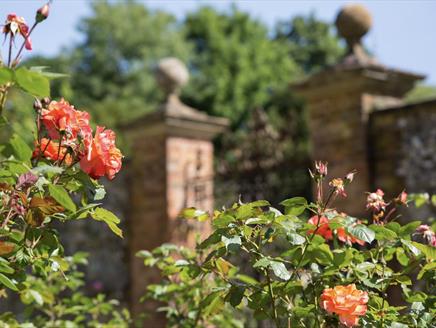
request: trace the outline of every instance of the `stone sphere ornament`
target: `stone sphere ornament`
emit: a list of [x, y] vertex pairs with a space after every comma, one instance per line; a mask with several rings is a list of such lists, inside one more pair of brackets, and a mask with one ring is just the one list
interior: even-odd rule
[[176, 58], [172, 57], [168, 57], [160, 60], [157, 66], [156, 72], [155, 74], [157, 83], [167, 95], [177, 95], [182, 87], [188, 83], [189, 77], [189, 73], [185, 64], [180, 60]]
[[363, 5], [357, 4], [351, 4], [343, 7], [337, 16], [335, 24], [337, 28], [339, 35], [346, 40], [348, 44], [359, 43], [361, 38], [368, 32], [372, 25], [372, 18], [370, 13]]

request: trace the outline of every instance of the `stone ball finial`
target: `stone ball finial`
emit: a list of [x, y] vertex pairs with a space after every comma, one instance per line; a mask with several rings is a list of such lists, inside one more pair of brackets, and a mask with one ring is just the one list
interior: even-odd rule
[[343, 7], [341, 11], [338, 14], [335, 24], [337, 28], [339, 35], [345, 39], [349, 45], [356, 43], [360, 43], [361, 38], [368, 32], [372, 25], [372, 18], [370, 13], [367, 8], [362, 5], [358, 4], [351, 4]]
[[156, 78], [157, 82], [162, 89], [168, 96], [173, 94], [177, 95], [182, 87], [188, 83], [189, 77], [189, 73], [185, 64], [180, 60], [176, 58], [172, 57], [168, 57], [160, 60], [157, 66], [156, 73]]

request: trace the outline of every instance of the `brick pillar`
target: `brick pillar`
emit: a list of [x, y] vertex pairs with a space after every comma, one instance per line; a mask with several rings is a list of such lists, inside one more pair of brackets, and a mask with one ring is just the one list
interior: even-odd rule
[[[156, 111], [125, 127], [126, 133], [131, 144], [130, 187], [129, 245], [130, 265], [130, 293], [131, 309], [134, 317], [144, 310], [144, 305], [139, 303], [140, 297], [144, 295], [147, 285], [159, 281], [159, 275], [154, 271], [144, 267], [143, 261], [134, 256], [140, 250], [150, 250], [164, 243], [172, 243], [194, 247], [197, 233], [204, 235], [210, 230], [206, 224], [194, 224], [190, 221], [177, 218], [182, 208], [194, 206], [209, 211], [213, 211], [213, 147], [212, 138], [224, 129], [228, 124], [226, 119], [209, 116], [182, 104], [178, 96], [178, 89], [187, 82], [188, 74], [184, 65], [175, 58], [167, 58], [160, 62], [157, 73], [157, 80], [167, 95], [166, 102]], [[164, 327], [163, 317], [154, 316], [146, 321], [145, 327]], [[145, 307], [152, 310], [156, 308], [156, 304], [146, 303]]]
[[371, 22], [369, 14], [360, 6], [347, 6], [339, 13], [336, 23], [340, 34], [346, 39], [348, 46], [348, 53], [340, 63], [311, 76], [304, 81], [292, 86], [292, 89], [304, 99], [307, 107], [312, 159], [327, 161], [329, 165], [329, 175], [333, 177], [342, 177], [351, 170], [355, 169], [359, 172], [355, 177], [355, 181], [346, 189], [351, 201], [338, 199], [336, 203], [338, 208], [352, 215], [360, 216], [365, 214], [364, 208], [366, 196], [364, 193], [373, 189], [371, 172], [371, 154], [368, 144], [368, 117], [371, 112], [387, 105], [399, 104], [405, 93], [409, 91], [422, 76], [384, 67], [364, 52], [360, 39], [369, 29]]

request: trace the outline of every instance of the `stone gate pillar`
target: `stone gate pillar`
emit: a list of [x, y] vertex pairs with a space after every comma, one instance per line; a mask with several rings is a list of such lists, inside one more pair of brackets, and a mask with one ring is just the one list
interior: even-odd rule
[[313, 160], [321, 160], [329, 162], [329, 176], [342, 177], [348, 172], [354, 169], [358, 171], [354, 182], [346, 189], [351, 201], [338, 199], [336, 203], [338, 208], [356, 216], [364, 215], [365, 193], [378, 186], [372, 184], [371, 154], [368, 144], [368, 116], [372, 112], [388, 105], [397, 105], [401, 103], [401, 99], [423, 76], [385, 67], [372, 57], [367, 54], [362, 46], [361, 39], [367, 32], [372, 24], [369, 12], [363, 7], [359, 5], [349, 5], [344, 7], [338, 15], [336, 21], [336, 26], [340, 35], [347, 41], [348, 51], [346, 55], [339, 63], [320, 72], [291, 87], [305, 100], [308, 111], [308, 121], [310, 133], [311, 151]]
[[[212, 138], [225, 129], [228, 124], [227, 119], [209, 116], [185, 105], [179, 99], [179, 90], [188, 81], [188, 70], [177, 58], [167, 58], [160, 61], [156, 74], [157, 82], [166, 94], [166, 100], [158, 110], [127, 126], [126, 133], [131, 145], [132, 154], [129, 168], [130, 188], [129, 240], [130, 266], [130, 297], [132, 314], [136, 315], [145, 308], [139, 302], [140, 297], [145, 294], [146, 286], [159, 280], [159, 276], [152, 270], [144, 267], [143, 261], [135, 257], [135, 253], [140, 250], [150, 250], [164, 243], [172, 243], [194, 247], [196, 233], [204, 234], [208, 232], [208, 226], [204, 224], [196, 225], [187, 220], [177, 218], [182, 208], [194, 206], [209, 211], [213, 211], [213, 147]], [[146, 327], [159, 327], [163, 325], [162, 318], [153, 317], [146, 322]], [[154, 304], [146, 304], [150, 308], [154, 308]]]

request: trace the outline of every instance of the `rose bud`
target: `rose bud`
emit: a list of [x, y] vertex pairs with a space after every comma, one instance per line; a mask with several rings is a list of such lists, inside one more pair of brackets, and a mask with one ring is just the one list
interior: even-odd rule
[[42, 108], [42, 104], [40, 100], [36, 99], [33, 104], [33, 109], [34, 107], [35, 111], [39, 112]]
[[407, 205], [407, 196], [408, 196], [406, 192], [404, 191], [402, 191], [394, 200], [397, 204], [402, 205], [408, 206]]
[[36, 17], [35, 19], [37, 23], [39, 23], [43, 21], [48, 18], [49, 14], [49, 8], [50, 10], [49, 3], [44, 4], [42, 7], [37, 10]]

